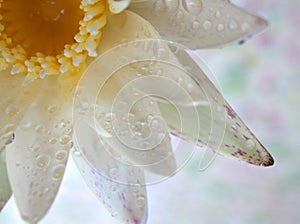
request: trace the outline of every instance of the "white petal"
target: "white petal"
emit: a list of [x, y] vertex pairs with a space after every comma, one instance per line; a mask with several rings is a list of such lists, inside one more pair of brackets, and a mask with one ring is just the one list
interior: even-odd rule
[[[119, 91], [123, 84], [117, 79], [112, 78], [106, 82], [105, 86], [101, 90], [101, 81], [96, 78], [97, 74], [92, 72], [94, 68], [100, 66], [105, 72], [104, 66], [101, 66], [101, 60], [97, 63], [93, 63], [80, 83], [80, 94], [76, 97], [75, 102], [74, 119], [75, 135], [76, 139], [84, 137], [82, 133], [86, 133], [84, 126], [89, 125], [100, 138], [111, 147], [114, 153], [120, 154], [136, 165], [162, 175], [170, 175], [175, 172], [176, 167], [169, 138], [166, 127], [163, 121], [158, 108], [154, 101], [138, 90], [134, 91], [130, 88], [120, 92]], [[91, 148], [81, 147], [79, 150], [86, 154], [94, 153]], [[82, 109], [82, 104], [90, 105], [94, 105], [94, 107], [87, 106], [87, 110]], [[124, 104], [129, 105], [124, 107], [125, 111], [119, 109], [120, 104]], [[101, 157], [94, 155], [91, 158], [99, 158], [101, 163]], [[94, 87], [100, 84], [99, 91]], [[156, 123], [156, 127], [151, 127], [152, 123]], [[121, 100], [117, 97], [121, 95]], [[101, 76], [105, 77], [104, 72]], [[129, 107], [134, 104], [132, 108]]]
[[7, 152], [6, 154], [9, 179], [13, 190], [16, 202], [22, 217], [26, 221], [32, 223], [36, 223], [45, 215], [55, 198], [63, 176], [71, 143], [71, 100], [62, 93], [62, 89], [58, 82], [58, 77], [46, 77], [40, 94], [31, 106], [21, 123], [19, 128], [15, 130], [15, 139], [13, 143], [7, 146]]
[[226, 44], [235, 41], [241, 41], [241, 42], [266, 28], [268, 24], [264, 19], [253, 15], [231, 4], [230, 1], [224, 0], [150, 0], [148, 1], [135, 3], [131, 4], [129, 9], [140, 15], [151, 23], [159, 32], [161, 36], [165, 39], [181, 43], [192, 49], [203, 48], [208, 48]]
[[0, 94], [1, 98], [0, 103], [0, 148], [4, 147], [6, 143], [11, 137], [12, 134], [34, 99], [38, 94], [41, 88], [42, 82], [38, 81], [29, 84], [26, 87], [22, 86], [24, 79], [24, 75], [15, 75], [17, 76], [10, 75], [9, 71], [2, 71], [0, 74]]
[[[188, 119], [186, 124], [188, 128], [182, 133], [180, 120], [174, 115], [176, 112], [171, 104], [165, 102], [159, 103], [160, 108], [163, 115], [175, 135], [176, 135], [193, 142], [197, 140], [198, 144], [228, 157], [244, 161], [252, 164], [264, 166], [272, 165], [274, 161], [268, 152], [242, 121], [226, 101], [222, 95], [208, 78], [198, 64], [196, 64], [187, 52], [187, 50], [182, 48], [176, 48], [173, 46], [172, 51], [182, 65], [184, 63], [187, 73], [192, 75], [194, 82], [192, 84], [195, 91], [199, 90], [199, 94], [203, 94], [201, 98], [206, 98], [207, 104], [185, 105], [177, 104], [177, 108], [185, 114]], [[200, 127], [199, 132], [195, 134], [195, 124], [192, 123], [196, 120], [199, 120]], [[192, 116], [195, 110], [199, 113], [197, 117]], [[193, 95], [190, 96], [194, 99]]]
[[6, 203], [9, 199], [12, 193], [10, 185], [8, 178], [6, 164], [5, 152], [6, 154], [5, 148], [0, 149], [0, 213]]
[[[125, 86], [130, 80], [131, 68], [128, 67], [111, 77], [114, 70], [123, 62], [118, 59], [131, 53], [127, 51], [119, 51], [118, 53], [110, 51], [110, 54], [106, 54], [102, 57], [100, 56], [90, 65], [80, 83], [81, 90], [75, 106], [79, 107], [79, 112], [76, 116], [82, 117], [82, 102], [86, 102], [90, 105], [97, 105], [97, 110], [91, 112], [98, 114], [90, 114], [89, 118], [95, 117], [99, 120], [102, 114], [103, 121], [106, 115], [113, 113], [112, 108], [118, 95], [126, 95], [125, 99], [129, 105], [133, 103], [133, 100], [137, 100], [144, 99], [136, 107], [134, 111], [126, 111], [135, 114], [135, 121], [140, 125], [148, 126], [147, 117], [149, 115], [155, 116], [161, 118], [158, 107], [153, 102], [150, 97], [144, 97], [142, 90], [138, 90], [140, 96], [135, 95], [136, 91], [126, 87], [126, 94], [120, 93], [120, 89]], [[86, 121], [104, 137], [108, 137], [105, 141], [115, 150], [127, 157], [138, 165], [144, 166], [151, 171], [164, 175], [169, 175], [174, 173], [176, 169], [175, 160], [172, 154], [172, 150], [168, 134], [164, 135], [164, 130], [152, 130], [152, 139], [156, 137], [156, 141], [154, 145], [141, 140], [136, 140], [141, 144], [149, 144], [148, 147], [140, 145], [133, 147], [126, 141], [120, 141], [118, 133], [114, 135], [105, 130], [105, 126], [93, 121]], [[111, 47], [118, 44], [141, 38], [146, 38], [145, 33], [149, 33], [150, 36], [157, 37], [157, 33], [150, 24], [139, 16], [131, 12], [125, 12], [124, 14], [111, 17], [108, 22], [107, 28], [104, 31], [98, 51], [100, 54]], [[124, 119], [125, 112], [122, 114], [116, 114], [119, 116], [116, 122], [121, 125], [120, 121], [123, 118], [122, 128], [127, 128], [128, 133], [133, 131], [128, 126]], [[147, 108], [142, 105], [149, 105]], [[75, 122], [82, 119], [78, 118]], [[135, 52], [138, 54], [144, 52]], [[153, 150], [144, 150], [150, 148]]]
[[[135, 86], [148, 95], [150, 89], [157, 91], [157, 96], [168, 100], [156, 100], [159, 104], [161, 112], [172, 133], [176, 135], [210, 149], [226, 156], [258, 165], [266, 166], [274, 164], [271, 156], [235, 113], [220, 93], [206, 76], [202, 69], [208, 70], [204, 67], [200, 68], [191, 58], [187, 52], [188, 50], [172, 42], [157, 40], [146, 40], [142, 42], [130, 43], [116, 48], [112, 51], [117, 58], [121, 58], [123, 54], [122, 62], [114, 62], [110, 74], [122, 71], [129, 65], [133, 66], [131, 77], [136, 76], [136, 80], [140, 80], [141, 75], [146, 80], [145, 85]], [[139, 68], [145, 68], [140, 70], [145, 73], [139, 72]], [[107, 52], [105, 57], [111, 53]]]
[[142, 18], [138, 15], [130, 11], [126, 11], [120, 14], [111, 16], [107, 18], [107, 24], [104, 29], [97, 51], [98, 55], [100, 55], [105, 51], [120, 44], [123, 44], [131, 41], [144, 39], [151, 38], [156, 38], [154, 39], [160, 38], [159, 34], [149, 22]]
[[111, 154], [112, 150], [95, 132], [94, 130], [87, 125], [81, 125], [83, 135], [77, 135], [75, 143], [75, 147], [81, 150], [74, 150], [72, 154], [75, 161], [82, 175], [90, 188], [112, 215], [124, 223], [146, 223], [147, 215], [147, 207], [145, 181], [143, 170], [132, 165], [125, 164], [115, 155]]

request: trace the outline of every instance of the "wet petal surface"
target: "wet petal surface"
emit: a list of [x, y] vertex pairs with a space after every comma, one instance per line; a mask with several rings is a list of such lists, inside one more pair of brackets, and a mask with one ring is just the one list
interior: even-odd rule
[[0, 213], [6, 203], [9, 199], [12, 193], [10, 185], [8, 178], [6, 164], [6, 157], [5, 153], [6, 153], [4, 146], [1, 150], [0, 148]]
[[247, 12], [246, 11], [235, 6], [228, 1], [224, 0], [150, 0], [131, 4], [129, 9], [140, 15], [151, 23], [159, 32], [161, 36], [165, 39], [181, 43], [192, 49], [215, 47], [236, 41], [243, 42], [255, 34], [260, 32], [267, 27], [268, 23], [263, 19]]
[[26, 221], [32, 223], [38, 222], [45, 214], [53, 203], [63, 176], [71, 143], [72, 131], [70, 119], [71, 113], [71, 100], [62, 94], [62, 90], [57, 77], [48, 77], [44, 80], [44, 84], [40, 94], [30, 107], [28, 111], [15, 132], [15, 139], [13, 143], [7, 146], [7, 151], [6, 155], [9, 179], [13, 190], [16, 202], [22, 217]]
[[[108, 210], [112, 216], [118, 219], [124, 223], [146, 223], [147, 217], [147, 199], [144, 173], [143, 169], [126, 162], [120, 154], [113, 154], [114, 152], [98, 135], [95, 131], [86, 124], [81, 126], [81, 130], [86, 134], [83, 136], [77, 136], [75, 143], [76, 149], [73, 150], [72, 155], [83, 177], [90, 188]], [[78, 128], [75, 127], [75, 133]]]

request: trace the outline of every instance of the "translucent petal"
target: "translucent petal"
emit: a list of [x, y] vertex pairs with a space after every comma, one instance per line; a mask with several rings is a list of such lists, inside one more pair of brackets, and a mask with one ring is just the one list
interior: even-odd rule
[[2, 71], [0, 74], [0, 94], [1, 98], [0, 103], [0, 148], [4, 147], [7, 142], [23, 117], [31, 103], [38, 94], [41, 88], [42, 82], [38, 81], [31, 83], [24, 87], [22, 84], [24, 80], [24, 76], [20, 75], [14, 76], [10, 75], [9, 71]]
[[[266, 166], [274, 164], [271, 156], [236, 114], [228, 104], [222, 95], [205, 75], [207, 69], [200, 61], [201, 68], [196, 64], [187, 52], [191, 52], [181, 46], [172, 42], [157, 40], [145, 40], [140, 42], [128, 43], [112, 50], [114, 56], [121, 58], [122, 53], [124, 55], [121, 61], [110, 63], [112, 71], [108, 74], [121, 71], [128, 66], [133, 67], [131, 74], [133, 80], [141, 80], [140, 83], [131, 81], [132, 85], [138, 89], [149, 95], [155, 94], [154, 100], [158, 103], [162, 114], [166, 122], [170, 128], [170, 132], [185, 139], [226, 156], [258, 165]], [[103, 66], [114, 60], [112, 56], [103, 62]], [[109, 55], [109, 51], [105, 56]]]
[[101, 200], [103, 204], [109, 211], [113, 217], [115, 217], [124, 223], [146, 223], [147, 215], [147, 204], [145, 182], [144, 173], [142, 169], [124, 162], [119, 155], [112, 154], [112, 149], [103, 141], [99, 137], [95, 131], [87, 125], [81, 125], [84, 135], [77, 137], [75, 142], [76, 147], [84, 148], [83, 153], [78, 150], [74, 150], [72, 154], [75, 161], [80, 171], [86, 182], [96, 196]]
[[129, 9], [140, 15], [151, 23], [159, 32], [162, 38], [180, 43], [185, 45], [192, 49], [216, 47], [222, 45], [235, 41], [243, 42], [255, 34], [260, 32], [267, 27], [268, 23], [263, 19], [247, 12], [235, 6], [226, 0], [148, 0], [150, 1], [139, 2], [131, 4]]
[[[87, 104], [95, 107], [93, 113], [87, 118], [97, 117], [97, 123], [93, 120], [87, 121], [94, 128], [104, 137], [108, 137], [105, 141], [115, 150], [118, 150], [122, 155], [127, 156], [129, 160], [134, 161], [137, 165], [141, 165], [154, 172], [164, 175], [170, 175], [175, 171], [176, 167], [168, 134], [164, 135], [163, 130], [153, 131], [152, 139], [156, 137], [160, 136], [155, 143], [153, 150], [145, 150], [145, 146], [135, 145], [133, 148], [131, 144], [128, 145], [126, 139], [130, 140], [130, 136], [119, 140], [120, 134], [113, 135], [107, 132], [106, 127], [113, 125], [108, 116], [112, 113], [116, 115], [112, 110], [116, 99], [119, 95], [126, 95], [125, 100], [128, 104], [132, 104], [134, 100], [140, 101], [132, 111], [126, 111], [130, 117], [135, 117], [134, 125], [143, 126], [148, 126], [147, 117], [150, 113], [153, 116], [161, 117], [158, 108], [152, 100], [148, 97], [142, 97], [144, 96], [141, 90], [136, 91], [127, 86], [124, 91], [120, 94], [120, 89], [126, 86], [128, 82], [127, 78], [122, 79], [122, 77], [127, 77], [131, 72], [131, 68], [127, 67], [119, 71], [115, 74], [110, 73], [118, 67], [110, 62], [123, 63], [115, 59], [131, 53], [129, 52], [120, 52], [116, 55], [115, 52], [111, 52], [103, 58], [101, 56], [96, 59], [86, 72], [80, 83], [80, 92], [75, 102], [75, 106], [79, 110], [74, 110], [76, 116], [82, 117], [82, 105]], [[113, 46], [133, 40], [146, 38], [145, 33], [153, 37], [157, 37], [158, 35], [151, 25], [139, 16], [131, 12], [125, 12], [123, 14], [111, 17], [108, 21], [107, 29], [105, 28], [101, 42], [97, 51], [100, 54]], [[127, 129], [128, 133], [132, 131], [125, 120], [120, 122], [126, 113], [122, 114], [118, 113], [118, 117], [116, 123], [122, 124], [122, 128]], [[137, 139], [139, 144], [149, 144], [148, 149], [152, 146], [151, 143], [144, 142], [140, 139]], [[142, 105], [152, 105], [145, 107]], [[75, 122], [82, 119], [78, 118]], [[142, 110], [137, 108], [144, 108]]]
[[72, 104], [71, 99], [62, 93], [62, 90], [57, 76], [53, 77], [48, 76], [43, 80], [44, 84], [40, 94], [30, 107], [28, 111], [15, 132], [15, 140], [7, 148], [6, 158], [9, 178], [14, 194], [16, 202], [22, 217], [26, 221], [32, 223], [36, 223], [45, 215], [55, 198], [63, 176], [71, 143], [72, 132], [71, 123], [71, 108]]
[[6, 153], [4, 146], [2, 149], [0, 147], [0, 213], [6, 203], [9, 199], [12, 193], [10, 185], [8, 178], [6, 164], [5, 152]]
[[203, 67], [201, 68], [193, 60], [187, 52], [187, 50], [179, 47], [172, 46], [170, 48], [181, 64], [185, 66], [185, 71], [193, 77], [194, 83], [190, 83], [195, 91], [199, 90], [202, 99], [206, 99], [206, 104], [204, 103], [192, 105], [177, 105], [177, 110], [178, 109], [186, 114], [190, 113], [192, 114], [195, 109], [198, 114], [197, 119], [199, 120], [200, 130], [195, 136], [195, 126], [193, 122], [196, 118], [192, 116], [186, 116], [192, 121], [185, 123], [190, 127], [184, 132], [181, 131], [181, 120], [178, 120], [174, 108], [171, 104], [164, 102], [159, 103], [161, 111], [168, 124], [172, 124], [170, 127], [172, 133], [183, 138], [193, 141], [197, 139], [199, 145], [215, 151], [228, 157], [244, 161], [255, 165], [268, 166], [273, 164], [273, 158], [243, 122], [226, 101], [222, 95], [208, 78], [203, 71]]
[[101, 55], [105, 51], [110, 49], [120, 44], [123, 44], [131, 41], [144, 39], [151, 38], [160, 38], [158, 33], [151, 24], [140, 16], [134, 13], [129, 11], [122, 12], [123, 13], [109, 17], [108, 18], [107, 24], [104, 29], [97, 51], [98, 55]]

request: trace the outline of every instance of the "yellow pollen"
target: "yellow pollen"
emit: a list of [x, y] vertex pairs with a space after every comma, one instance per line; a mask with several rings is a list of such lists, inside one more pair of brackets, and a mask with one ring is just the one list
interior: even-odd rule
[[106, 23], [107, 9], [106, 0], [26, 0], [0, 0], [0, 70], [11, 69], [11, 74], [23, 74], [27, 75], [27, 80], [32, 80], [39, 77], [43, 78], [47, 75], [53, 75], [70, 72], [83, 65], [87, 56], [96, 56], [96, 49], [102, 34], [102, 30]]

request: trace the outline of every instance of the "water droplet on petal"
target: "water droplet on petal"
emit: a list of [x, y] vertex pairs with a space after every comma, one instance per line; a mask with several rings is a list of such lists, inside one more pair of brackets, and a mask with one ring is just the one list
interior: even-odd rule
[[138, 207], [143, 207], [145, 204], [145, 197], [143, 196], [139, 196], [138, 198], [137, 196], [136, 203]]
[[51, 139], [50, 138], [48, 142], [50, 143], [48, 144], [56, 144], [57, 140], [56, 138], [52, 138]]
[[38, 169], [39, 168], [41, 169], [47, 167], [50, 163], [50, 157], [48, 155], [44, 155], [43, 154], [39, 155], [36, 159], [36, 163]]
[[183, 6], [187, 12], [188, 12], [193, 15], [197, 15], [201, 12], [202, 8], [202, 4], [201, 0], [184, 0], [183, 2]]
[[13, 104], [11, 104], [6, 108], [5, 113], [8, 117], [12, 117], [16, 115], [17, 114], [19, 110], [17, 106]]
[[178, 9], [179, 5], [179, 0], [164, 0], [165, 2], [166, 8], [167, 6], [168, 11], [172, 12]]
[[209, 30], [212, 28], [212, 22], [208, 20], [207, 20], [205, 21], [204, 21], [202, 25], [203, 29], [208, 31]]
[[217, 31], [219, 32], [224, 31], [225, 27], [223, 24], [218, 24], [216, 28]]
[[220, 18], [222, 15], [220, 11], [216, 11], [215, 16], [216, 18]]
[[52, 178], [55, 180], [60, 180], [62, 177], [64, 173], [65, 167], [65, 165], [59, 164], [60, 165], [55, 165], [57, 166], [53, 167], [52, 172]]
[[196, 31], [200, 30], [201, 26], [199, 22], [198, 21], [194, 21], [192, 24], [192, 29]]
[[65, 145], [69, 143], [71, 140], [70, 136], [69, 135], [65, 135], [61, 137], [59, 141], [61, 145]]
[[56, 105], [50, 105], [49, 107], [48, 105], [47, 111], [51, 114], [55, 112], [56, 110], [57, 112], [58, 106]]
[[40, 149], [40, 145], [38, 144], [36, 144], [31, 147], [32, 152], [37, 153]]
[[238, 26], [238, 24], [235, 20], [231, 20], [229, 23], [228, 27], [230, 31], [231, 30], [232, 31], [237, 30]]
[[41, 125], [37, 125], [35, 128], [36, 133], [40, 133], [44, 131], [44, 127]]
[[166, 10], [166, 6], [164, 1], [162, 0], [157, 0], [153, 5], [153, 10], [157, 12], [165, 12]]
[[67, 151], [63, 150], [59, 151], [55, 154], [55, 156], [56, 160], [59, 161], [63, 161], [67, 156]]

